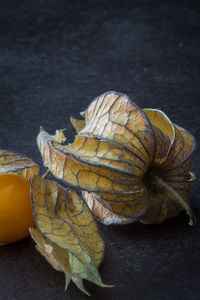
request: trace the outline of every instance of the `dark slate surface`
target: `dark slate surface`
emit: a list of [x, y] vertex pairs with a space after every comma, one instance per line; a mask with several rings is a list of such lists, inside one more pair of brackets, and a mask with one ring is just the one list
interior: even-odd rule
[[[78, 112], [84, 110], [93, 98], [108, 90], [114, 90], [126, 93], [141, 107], [151, 107], [163, 109], [173, 121], [191, 131], [199, 141], [200, 91], [199, 81], [200, 49], [200, 8], [199, 1], [153, 1], [138, 0], [134, 1], [54, 0], [44, 1], [40, 0], [30, 1], [9, 0], [0, 2], [0, 147], [23, 153], [37, 162], [42, 163], [35, 141], [40, 125], [52, 134], [56, 128], [66, 128], [68, 141], [72, 141], [75, 133], [69, 122], [69, 116], [78, 117]], [[167, 221], [160, 225], [147, 226], [139, 223], [118, 227], [99, 227], [106, 244], [105, 258], [100, 268], [100, 272], [105, 283], [114, 284], [116, 288], [104, 289], [85, 282], [85, 285], [92, 294], [92, 299], [173, 300], [200, 300], [200, 231], [199, 224], [189, 229], [187, 216], [183, 213], [180, 217]], [[0, 248], [0, 299], [5, 300], [88, 299], [71, 284], [68, 291], [64, 293], [64, 275], [54, 271], [36, 251], [32, 240], [29, 238], [21, 242]], [[199, 220], [200, 213], [199, 196], [200, 184], [198, 180], [192, 189], [191, 202]], [[198, 148], [194, 157], [193, 169], [198, 175], [200, 162]]]

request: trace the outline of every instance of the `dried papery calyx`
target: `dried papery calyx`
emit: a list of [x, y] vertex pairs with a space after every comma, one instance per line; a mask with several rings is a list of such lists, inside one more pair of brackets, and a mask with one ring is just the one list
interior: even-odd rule
[[55, 137], [42, 130], [38, 136], [37, 141], [45, 164], [54, 175], [72, 185], [81, 189], [86, 202], [98, 220], [105, 224], [119, 223], [128, 223], [136, 221], [141, 221], [145, 223], [160, 223], [166, 219], [177, 216], [184, 209], [190, 217], [190, 225], [194, 224], [195, 218], [189, 203], [189, 191], [196, 177], [190, 172], [191, 164], [190, 158], [195, 148], [195, 141], [192, 135], [184, 129], [172, 123], [163, 111], [152, 109], [142, 109], [135, 104], [124, 94], [113, 92], [108, 92], [96, 98], [82, 114], [84, 120], [71, 119], [72, 123], [77, 131], [74, 142], [69, 145], [62, 145]]
[[15, 153], [11, 151], [3, 150], [0, 149], [0, 175], [3, 174], [7, 174], [19, 176], [21, 178], [30, 183], [33, 178], [39, 173], [40, 167], [34, 162], [23, 154]]
[[[66, 290], [71, 279], [83, 293], [89, 294], [85, 289], [83, 285], [83, 279], [86, 279], [94, 283], [103, 287], [111, 287], [102, 282], [100, 275], [97, 269], [103, 259], [104, 249], [104, 244], [101, 238], [94, 218], [87, 205], [78, 195], [75, 191], [69, 189], [65, 189], [53, 181], [48, 181], [38, 176], [40, 167], [24, 155], [14, 153], [10, 151], [0, 150], [0, 209], [1, 213], [0, 224], [0, 245], [17, 241], [28, 236], [30, 227], [30, 232], [37, 245], [38, 250], [56, 270], [65, 272], [66, 282]], [[55, 134], [54, 139], [58, 142], [63, 142], [65, 139], [62, 129]], [[33, 228], [36, 223], [37, 229]]]
[[47, 181], [37, 176], [33, 181], [31, 187], [32, 203], [37, 229], [31, 229], [30, 231], [33, 238], [37, 244], [37, 248], [41, 254], [45, 256], [49, 263], [57, 270], [65, 272], [66, 282], [66, 289], [71, 280], [75, 283], [80, 290], [87, 294], [89, 294], [84, 288], [82, 282], [83, 278], [103, 287], [110, 287], [103, 283], [97, 269], [103, 259], [104, 249], [104, 244], [101, 238], [94, 218], [84, 201], [80, 198], [76, 192], [62, 187], [54, 181]]

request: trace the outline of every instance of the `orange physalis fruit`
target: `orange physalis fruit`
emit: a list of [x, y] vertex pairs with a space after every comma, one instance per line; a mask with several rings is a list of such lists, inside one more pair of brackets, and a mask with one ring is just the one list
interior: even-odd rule
[[3, 245], [15, 242], [27, 237], [29, 234], [29, 227], [35, 226], [35, 224], [31, 206], [30, 187], [30, 182], [39, 171], [39, 166], [38, 166], [24, 155], [18, 154], [8, 151], [0, 150], [0, 244]]
[[29, 227], [34, 226], [35, 223], [31, 208], [30, 187], [29, 183], [19, 177], [14, 175], [5, 174], [0, 176], [0, 216], [1, 214], [0, 223], [0, 244], [5, 244], [15, 242], [24, 238], [29, 235]]

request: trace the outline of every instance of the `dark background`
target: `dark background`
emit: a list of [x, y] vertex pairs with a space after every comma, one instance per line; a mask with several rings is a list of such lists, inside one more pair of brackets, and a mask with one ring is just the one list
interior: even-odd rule
[[[197, 138], [197, 148], [193, 162], [193, 170], [198, 176], [200, 163], [198, 143], [199, 139], [200, 97], [200, 8], [199, 1], [156, 1], [138, 0], [134, 1], [54, 0], [19, 0], [0, 1], [0, 148], [23, 153], [42, 165], [41, 157], [35, 142], [41, 124], [51, 134], [55, 129], [66, 128], [67, 141], [72, 141], [75, 133], [69, 122], [69, 116], [79, 117], [79, 111], [83, 111], [94, 98], [105, 91], [114, 90], [128, 94], [132, 100], [142, 107], [162, 108], [173, 121], [189, 130]], [[114, 284], [114, 288], [101, 288], [86, 282], [85, 285], [92, 295], [92, 299], [173, 300], [191, 300], [200, 299], [200, 230], [199, 223], [190, 229], [187, 216], [183, 213], [179, 217], [167, 221], [160, 225], [144, 225], [139, 223], [123, 226], [109, 227], [99, 226], [106, 245], [105, 258], [99, 269], [105, 283]], [[64, 293], [64, 275], [52, 269], [36, 251], [32, 240], [29, 238], [18, 243], [0, 248], [0, 299], [5, 300], [88, 299], [72, 284]], [[198, 179], [191, 192], [191, 204], [198, 218], [200, 217], [200, 207], [199, 202], [200, 184]]]

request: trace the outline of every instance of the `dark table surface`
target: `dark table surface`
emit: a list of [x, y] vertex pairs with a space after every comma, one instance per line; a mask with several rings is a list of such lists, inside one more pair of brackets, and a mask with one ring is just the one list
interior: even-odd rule
[[[95, 97], [108, 90], [114, 90], [128, 94], [132, 100], [142, 107], [162, 108], [173, 121], [189, 130], [197, 138], [197, 148], [193, 162], [193, 171], [199, 175], [200, 157], [198, 153], [200, 114], [200, 6], [199, 1], [190, 0], [172, 1], [137, 0], [133, 1], [56, 0], [18, 1], [7, 0], [0, 2], [0, 148], [8, 149], [25, 154], [41, 165], [42, 161], [36, 145], [36, 138], [41, 124], [50, 133], [60, 128], [66, 128], [68, 141], [72, 141], [75, 133], [69, 122], [70, 115], [77, 117]], [[166, 221], [159, 225], [144, 225], [139, 223], [123, 226], [99, 226], [106, 245], [105, 258], [99, 270], [105, 283], [114, 284], [114, 288], [101, 288], [85, 281], [85, 285], [92, 295], [92, 299], [183, 300], [191, 300], [200, 299], [200, 233], [199, 220], [196, 226], [189, 228], [186, 214], [182, 213], [179, 217]], [[34, 242], [29, 238], [20, 242], [0, 248], [0, 300], [88, 299], [72, 283], [66, 293], [64, 290], [64, 275], [52, 269], [34, 248]], [[199, 199], [200, 183], [198, 179], [191, 192], [191, 204], [198, 218], [200, 217], [200, 203]]]

